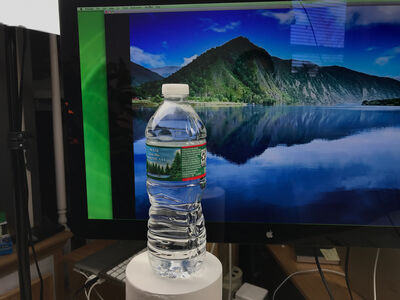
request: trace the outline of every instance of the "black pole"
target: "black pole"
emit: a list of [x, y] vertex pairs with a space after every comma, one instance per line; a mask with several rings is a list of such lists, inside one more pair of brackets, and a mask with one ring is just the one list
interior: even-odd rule
[[[30, 265], [28, 231], [30, 225], [28, 222], [28, 203], [26, 175], [24, 152], [26, 148], [26, 137], [25, 133], [21, 132], [22, 122], [22, 102], [23, 96], [21, 93], [23, 84], [25, 45], [26, 39], [22, 38], [22, 47], [17, 47], [17, 33], [21, 33], [25, 37], [25, 29], [12, 27], [6, 27], [5, 42], [6, 40], [6, 73], [8, 93], [10, 125], [9, 143], [12, 161], [12, 171], [14, 190], [15, 223], [16, 243], [18, 262], [18, 269], [20, 292], [20, 299], [27, 300], [32, 299], [31, 286]], [[20, 80], [18, 85], [18, 66], [17, 59], [18, 55], [21, 59], [19, 60]]]

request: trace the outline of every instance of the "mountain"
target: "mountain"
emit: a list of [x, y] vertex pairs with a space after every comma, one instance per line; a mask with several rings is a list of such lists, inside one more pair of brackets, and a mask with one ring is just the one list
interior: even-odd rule
[[136, 91], [140, 97], [150, 97], [159, 95], [162, 83], [189, 83], [192, 97], [205, 101], [227, 101], [269, 104], [321, 104], [360, 103], [365, 100], [400, 98], [400, 82], [394, 79], [374, 76], [354, 71], [343, 67], [335, 66], [322, 67], [312, 63], [292, 60], [285, 60], [271, 56], [268, 52], [252, 43], [246, 37], [237, 37], [218, 47], [210, 49], [187, 65], [163, 80], [143, 84]]
[[165, 78], [166, 77], [167, 77], [179, 70], [182, 67], [178, 66], [164, 66], [166, 67], [152, 68], [150, 69], [151, 71], [156, 73]]
[[133, 87], [138, 86], [142, 84], [147, 82], [154, 81], [162, 80], [164, 78], [163, 77], [156, 73], [151, 71], [150, 70], [139, 65], [135, 63], [131, 62], [130, 68], [131, 74], [131, 83]]
[[400, 82], [390, 78], [374, 76], [359, 72], [346, 68], [338, 66], [331, 66], [321, 67], [311, 63], [301, 64], [292, 60], [284, 60], [274, 57], [273, 58], [275, 69], [274, 79], [281, 91], [285, 93], [297, 103], [308, 104], [329, 104], [352, 103], [360, 103], [366, 100], [388, 99], [400, 97]]

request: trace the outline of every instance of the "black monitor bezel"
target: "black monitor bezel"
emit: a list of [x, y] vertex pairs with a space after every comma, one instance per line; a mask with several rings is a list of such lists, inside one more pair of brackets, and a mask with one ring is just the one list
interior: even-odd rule
[[[80, 68], [79, 61], [79, 47], [77, 23], [77, 7], [107, 7], [114, 6], [213, 3], [254, 2], [260, 1], [228, 0], [173, 0], [165, 1], [159, 0], [139, 1], [125, 0], [59, 0], [61, 40], [61, 49], [64, 95], [64, 100], [74, 111], [73, 115], [64, 113], [63, 117], [64, 121], [65, 159], [66, 165], [68, 209], [68, 224], [76, 235], [88, 238], [117, 239], [145, 239], [147, 234], [147, 220], [98, 220], [88, 219], [87, 214], [85, 164], [83, 137], [82, 114]], [[382, 226], [338, 225], [314, 224], [221, 223], [211, 222], [206, 221], [207, 239], [212, 242], [270, 243], [287, 243], [301, 245], [350, 246], [389, 247], [400, 247], [400, 227]], [[279, 2], [274, 0], [268, 2]]]

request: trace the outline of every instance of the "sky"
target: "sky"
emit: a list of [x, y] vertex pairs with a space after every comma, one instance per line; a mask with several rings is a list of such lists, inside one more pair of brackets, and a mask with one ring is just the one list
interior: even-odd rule
[[310, 61], [323, 66], [338, 65], [369, 74], [396, 78], [400, 79], [400, 6], [346, 6], [343, 1], [334, 6], [328, 5], [317, 7], [301, 7], [294, 4], [292, 9], [209, 11], [148, 13], [136, 13], [130, 15], [131, 60], [147, 68], [158, 68], [166, 66], [184, 66], [209, 49], [221, 45], [237, 36], [245, 36], [253, 43], [265, 49], [269, 54], [284, 59], [293, 59], [303, 61]]

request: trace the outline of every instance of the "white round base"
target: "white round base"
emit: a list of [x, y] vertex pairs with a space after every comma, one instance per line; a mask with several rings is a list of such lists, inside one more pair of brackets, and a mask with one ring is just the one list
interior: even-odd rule
[[149, 262], [147, 252], [143, 252], [131, 260], [126, 269], [126, 300], [158, 300], [162, 299], [173, 300], [222, 300], [222, 266], [219, 260], [213, 255], [207, 252], [200, 270], [188, 278], [178, 279], [163, 278], [159, 276], [153, 271]]

